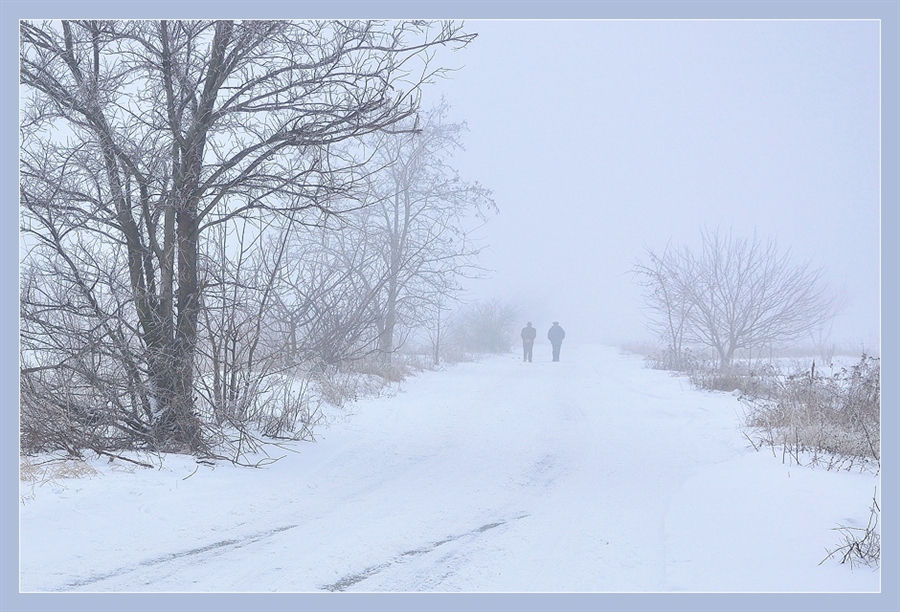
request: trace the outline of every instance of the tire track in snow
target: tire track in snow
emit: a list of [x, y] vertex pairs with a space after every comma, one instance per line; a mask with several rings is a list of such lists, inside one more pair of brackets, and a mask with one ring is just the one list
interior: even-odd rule
[[224, 550], [233, 551], [297, 527], [297, 525], [288, 525], [255, 533], [242, 538], [221, 540], [205, 546], [169, 554], [142, 561], [135, 566], [124, 567], [108, 572], [68, 583], [53, 590], [58, 591], [67, 591], [97, 583], [107, 579], [114, 578], [138, 571], [143, 568], [156, 566], [187, 557], [199, 555], [214, 551], [218, 552]]
[[469, 531], [449, 536], [441, 540], [429, 544], [423, 547], [406, 551], [383, 563], [370, 566], [356, 573], [348, 575], [333, 583], [320, 587], [321, 589], [333, 592], [341, 592], [395, 565], [407, 562], [414, 558], [434, 552], [440, 547], [446, 544], [467, 538], [474, 539], [491, 530], [506, 525], [512, 521], [521, 519], [530, 515], [522, 513], [512, 517], [485, 524]]

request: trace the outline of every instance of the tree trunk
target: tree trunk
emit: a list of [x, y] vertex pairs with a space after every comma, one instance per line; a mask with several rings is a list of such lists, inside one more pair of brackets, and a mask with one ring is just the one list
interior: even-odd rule
[[397, 284], [393, 277], [389, 283], [385, 309], [384, 322], [380, 335], [379, 342], [379, 349], [382, 359], [386, 363], [391, 363], [394, 348], [393, 341], [396, 322]]

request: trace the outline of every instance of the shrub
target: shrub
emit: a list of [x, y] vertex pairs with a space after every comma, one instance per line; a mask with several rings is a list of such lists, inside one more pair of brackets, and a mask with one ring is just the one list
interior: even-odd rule
[[685, 349], [678, 351], [669, 348], [651, 353], [647, 358], [648, 366], [654, 369], [667, 370], [675, 372], [690, 373], [700, 369], [706, 369], [708, 360], [702, 355], [689, 349]]
[[873, 460], [880, 466], [880, 360], [864, 354], [859, 362], [850, 368], [843, 368], [833, 376], [824, 377], [816, 373], [814, 366], [808, 370], [783, 377], [773, 376], [753, 394], [743, 395], [740, 399], [746, 408], [747, 425], [756, 431], [759, 443], [773, 446], [780, 446], [798, 462], [802, 453], [810, 453], [812, 462], [827, 461], [829, 465], [835, 465], [834, 457], [846, 459], [852, 463]]
[[668, 349], [651, 354], [647, 360], [649, 367], [687, 374], [692, 384], [697, 388], [730, 392], [737, 390], [743, 395], [751, 395], [758, 394], [762, 388], [766, 386], [770, 380], [778, 375], [777, 369], [772, 364], [735, 362], [727, 367], [720, 367], [717, 362], [700, 352], [684, 349], [677, 352]]
[[452, 324], [452, 330], [451, 334], [454, 346], [463, 352], [480, 353], [505, 353], [510, 351], [513, 343], [515, 326], [518, 315], [516, 308], [512, 306], [493, 299], [472, 304], [460, 313]]

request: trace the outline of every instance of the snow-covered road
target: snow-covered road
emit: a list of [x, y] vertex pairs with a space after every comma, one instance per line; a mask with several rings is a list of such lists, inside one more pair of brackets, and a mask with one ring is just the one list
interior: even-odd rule
[[559, 364], [536, 349], [536, 362], [526, 365], [510, 354], [408, 378], [397, 395], [358, 402], [345, 417], [273, 465], [259, 471], [226, 465], [199, 468], [187, 457], [167, 457], [161, 469], [151, 470], [97, 462], [98, 475], [37, 486], [22, 483], [21, 530], [21, 590], [26, 591], [464, 591], [469, 592], [878, 591], [880, 572], [821, 561], [838, 543], [837, 524], [865, 523], [877, 476], [785, 466], [770, 453], [752, 451], [739, 431], [740, 404], [732, 395], [694, 391], [686, 380], [644, 368], [642, 360], [606, 347], [565, 345]]

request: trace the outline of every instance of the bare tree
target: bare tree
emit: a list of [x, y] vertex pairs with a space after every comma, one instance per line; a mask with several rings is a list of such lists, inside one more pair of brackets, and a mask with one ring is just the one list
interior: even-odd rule
[[[110, 380], [109, 401], [121, 403], [145, 443], [161, 449], [198, 452], [205, 448], [194, 396], [199, 328], [207, 283], [200, 260], [211, 228], [262, 215], [331, 214], [337, 196], [347, 200], [366, 173], [365, 165], [336, 149], [338, 144], [389, 128], [415, 115], [420, 86], [441, 71], [429, 68], [434, 45], [465, 46], [473, 37], [454, 23], [349, 21], [76, 21], [21, 23], [20, 79], [22, 84], [21, 173], [22, 227], [38, 281], [23, 308], [32, 327], [23, 333], [23, 376], [51, 371], [88, 373], [90, 368], [72, 369], [77, 357], [103, 360], [102, 375]], [[64, 333], [67, 344], [45, 352], [38, 337], [55, 329], [82, 330], [83, 334]], [[24, 363], [26, 357], [42, 360], [43, 366]]]
[[381, 276], [386, 279], [379, 297], [379, 350], [387, 361], [398, 344], [398, 329], [433, 323], [431, 312], [435, 303], [457, 291], [459, 278], [476, 270], [475, 259], [480, 250], [472, 244], [465, 227], [466, 217], [478, 216], [483, 220], [487, 212], [497, 210], [489, 191], [477, 183], [463, 181], [449, 164], [448, 157], [461, 147], [461, 137], [466, 128], [464, 124], [449, 123], [446, 118], [449, 108], [443, 101], [414, 124], [407, 121], [401, 124], [409, 130], [386, 141], [377, 151], [385, 169], [371, 176], [369, 194], [376, 202], [363, 211], [365, 228], [381, 242]]
[[425, 304], [422, 326], [426, 337], [430, 345], [433, 364], [436, 366], [440, 364], [445, 347], [453, 329], [448, 325], [451, 312], [451, 307], [459, 302], [455, 288], [450, 286], [436, 286], [430, 294], [425, 296]]
[[666, 344], [668, 363], [677, 367], [681, 361], [688, 316], [691, 312], [691, 296], [686, 290], [686, 285], [680, 281], [679, 271], [676, 266], [677, 258], [668, 245], [659, 255], [649, 251], [647, 264], [636, 264], [634, 271], [637, 280], [645, 289], [644, 297], [647, 307], [650, 327]]
[[658, 327], [676, 350], [680, 350], [681, 340], [714, 349], [722, 368], [730, 365], [737, 351], [781, 347], [805, 337], [828, 322], [834, 315], [834, 302], [821, 282], [821, 270], [812, 268], [811, 263], [793, 264], [789, 252], [780, 253], [774, 240], [763, 241], [757, 237], [737, 238], [728, 233], [703, 230], [701, 250], [697, 254], [686, 247], [678, 249], [668, 248], [659, 256], [648, 250], [649, 264], [636, 264], [634, 270], [647, 288], [648, 307], [655, 314]]

